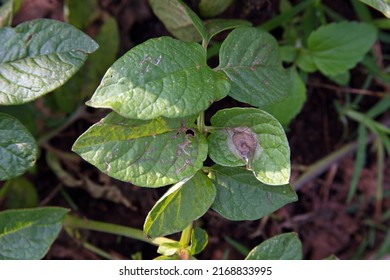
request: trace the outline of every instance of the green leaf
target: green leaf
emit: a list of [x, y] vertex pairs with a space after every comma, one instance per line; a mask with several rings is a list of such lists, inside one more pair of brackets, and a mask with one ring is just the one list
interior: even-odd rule
[[289, 63], [293, 63], [296, 59], [298, 51], [296, 47], [295, 46], [287, 45], [286, 46], [282, 46], [279, 48], [282, 61], [284, 61]]
[[246, 258], [246, 260], [302, 260], [302, 245], [296, 233], [284, 233], [271, 238], [266, 240], [256, 247], [250, 252]]
[[93, 18], [97, 16], [97, 11], [98, 5], [97, 0], [86, 0], [82, 1], [76, 0], [65, 0], [66, 5], [69, 11], [68, 22], [74, 26], [79, 29], [83, 29], [88, 27], [88, 25], [92, 22]]
[[48, 207], [44, 208], [37, 208], [26, 210], [9, 210], [0, 212], [0, 259], [27, 260], [43, 258], [59, 233], [61, 229], [63, 220], [68, 210], [63, 208], [55, 207]]
[[201, 0], [199, 4], [199, 6], [200, 14], [205, 17], [213, 17], [218, 15], [222, 13], [230, 6], [233, 1], [234, 0]]
[[199, 172], [191, 178], [178, 183], [173, 186], [162, 196], [149, 213], [145, 221], [144, 228], [145, 233], [151, 237], [155, 237], [162, 236], [182, 231], [185, 228], [193, 221], [204, 215], [213, 202], [216, 194], [215, 188], [210, 179], [205, 175]]
[[306, 100], [306, 88], [304, 83], [297, 72], [295, 68], [291, 68], [289, 71], [291, 79], [291, 90], [289, 95], [285, 99], [278, 103], [267, 106], [263, 109], [272, 115], [281, 123], [283, 127], [287, 127], [292, 120], [296, 117], [301, 110]]
[[178, 39], [189, 42], [196, 42], [201, 41], [201, 39], [205, 37], [206, 31], [205, 27], [202, 21], [186, 4], [179, 0], [149, 0], [149, 3], [154, 13], [164, 24], [168, 31], [174, 35]]
[[34, 138], [26, 128], [15, 118], [3, 113], [0, 113], [0, 135], [1, 133], [0, 142], [0, 181], [9, 179], [23, 174], [26, 170], [34, 165], [37, 158], [38, 148]]
[[228, 95], [239, 101], [247, 103], [253, 106], [260, 107], [279, 102], [288, 95], [290, 86], [288, 73], [283, 68], [280, 58], [277, 41], [270, 34], [255, 28], [245, 27], [233, 30], [227, 37], [221, 46], [220, 53], [220, 63], [217, 69], [224, 71], [231, 81], [231, 89]]
[[14, 28], [7, 27], [0, 29], [0, 38], [2, 38], [2, 43], [0, 46], [0, 104], [6, 105], [26, 103], [39, 97], [51, 91], [65, 83], [83, 64], [88, 54], [94, 52], [98, 47], [96, 43], [89, 37], [69, 24], [53, 20], [43, 19], [39, 19], [23, 23]]
[[2, 200], [2, 193], [4, 189], [6, 193], [6, 197], [5, 205], [7, 209], [26, 208], [30, 208], [38, 206], [39, 199], [36, 188], [34, 186], [30, 181], [23, 177], [19, 177], [8, 180], [5, 184], [1, 190], [0, 188], [0, 200]]
[[2, 27], [11, 25], [13, 10], [13, 1], [11, 0], [0, 0], [0, 28]]
[[77, 139], [73, 147], [73, 151], [105, 173], [114, 178], [141, 186], [150, 187], [158, 187], [175, 183], [192, 176], [203, 166], [203, 162], [207, 156], [208, 145], [205, 137], [193, 127], [193, 122], [183, 119], [168, 119], [160, 118], [149, 121], [126, 119], [113, 112], [89, 129]]
[[107, 17], [96, 35], [95, 40], [99, 45], [99, 49], [88, 57], [87, 61], [79, 71], [63, 86], [57, 89], [53, 96], [59, 109], [64, 112], [71, 113], [84, 101], [90, 98], [99, 84], [105, 73], [115, 60], [117, 56], [117, 51], [119, 47], [119, 33], [115, 18]]
[[252, 26], [252, 23], [248, 21], [244, 20], [232, 19], [212, 19], [205, 22], [206, 30], [206, 42], [208, 43], [213, 37], [222, 32], [231, 29], [235, 29], [235, 28], [248, 26], [248, 27]]
[[362, 2], [378, 10], [383, 13], [386, 17], [390, 18], [390, 1], [388, 0], [359, 0]]
[[10, 115], [19, 120], [28, 130], [33, 136], [37, 136], [37, 123], [36, 123], [39, 118], [38, 113], [39, 115], [39, 113], [34, 103], [27, 103], [27, 104], [4, 106], [0, 106], [0, 112]]
[[189, 252], [190, 256], [198, 254], [204, 250], [208, 243], [208, 235], [206, 231], [198, 227], [195, 227], [192, 232], [191, 237], [191, 246]]
[[317, 71], [318, 69], [314, 61], [314, 59], [311, 53], [307, 50], [302, 48], [298, 52], [298, 54], [296, 62], [299, 68], [305, 72], [310, 73]]
[[349, 71], [347, 71], [342, 73], [341, 73], [334, 76], [327, 76], [330, 80], [338, 84], [339, 85], [344, 86], [348, 86], [348, 85], [350, 81], [350, 75]]
[[287, 204], [296, 201], [298, 197], [290, 185], [275, 186], [271, 186], [263, 184], [256, 179], [251, 172], [241, 168], [225, 167], [216, 165], [211, 168], [209, 176], [212, 180], [217, 190], [217, 194], [214, 202], [211, 208], [227, 219], [239, 221], [244, 220], [256, 220], [272, 213]]
[[206, 63], [206, 52], [198, 43], [187, 43], [167, 37], [162, 37], [157, 39], [151, 39], [140, 45], [136, 46], [115, 62], [107, 72], [92, 98], [87, 104], [93, 107], [110, 108], [127, 118], [152, 119], [160, 116], [175, 118], [195, 115], [209, 107], [211, 103], [226, 96], [229, 89], [229, 82], [223, 73], [213, 71]]
[[287, 139], [284, 130], [278, 121], [272, 116], [266, 112], [259, 109], [251, 108], [233, 108], [218, 111], [211, 119], [212, 126], [222, 128], [211, 133], [208, 139], [209, 143], [209, 154], [212, 160], [217, 163], [224, 166], [241, 166], [245, 165], [248, 169], [253, 171], [257, 179], [266, 184], [271, 185], [281, 185], [289, 183], [290, 173], [290, 151]]
[[343, 73], [352, 68], [361, 60], [374, 43], [377, 38], [377, 29], [373, 26], [367, 23], [349, 22], [340, 22], [321, 26], [321, 27], [311, 33], [308, 39], [308, 51], [315, 65], [323, 74], [332, 76]]

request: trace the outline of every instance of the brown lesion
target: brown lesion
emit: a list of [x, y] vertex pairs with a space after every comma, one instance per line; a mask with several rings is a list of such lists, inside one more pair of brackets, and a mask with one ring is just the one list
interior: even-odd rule
[[258, 151], [259, 143], [256, 134], [252, 132], [250, 128], [246, 127], [238, 127], [234, 128], [228, 129], [230, 140], [234, 147], [229, 148], [235, 150], [238, 154], [246, 163], [249, 166], [257, 151]]
[[[191, 148], [190, 146], [192, 143], [191, 138], [195, 137], [195, 131], [192, 129], [185, 128], [184, 125], [178, 132], [176, 136], [176, 137], [179, 135], [184, 133], [184, 141], [178, 144], [177, 145], [176, 152], [176, 156], [178, 157], [182, 156], [187, 157], [191, 157], [191, 154], [189, 150]], [[184, 170], [188, 165], [193, 167], [193, 165], [190, 159], [186, 158], [184, 160], [184, 161], [183, 165], [179, 168], [177, 169], [176, 174], [178, 174]]]

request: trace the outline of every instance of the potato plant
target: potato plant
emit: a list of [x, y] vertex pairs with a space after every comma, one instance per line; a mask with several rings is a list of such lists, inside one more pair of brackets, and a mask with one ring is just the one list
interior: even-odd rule
[[[107, 108], [114, 110], [78, 138], [73, 147], [73, 151], [111, 177], [143, 187], [154, 188], [172, 185], [151, 210], [145, 220], [144, 231], [147, 236], [155, 238], [183, 231], [183, 237], [187, 242], [171, 242], [160, 244], [158, 252], [167, 257], [184, 256], [188, 257], [193, 254], [191, 238], [185, 236], [194, 234], [206, 243], [205, 231], [193, 231], [193, 222], [201, 217], [211, 208], [225, 218], [238, 221], [258, 219], [273, 212], [288, 203], [296, 201], [297, 196], [289, 184], [290, 172], [290, 152], [288, 142], [282, 126], [274, 117], [260, 108], [281, 101], [288, 95], [292, 78], [291, 71], [283, 68], [280, 58], [277, 42], [270, 34], [249, 26], [246, 22], [223, 20], [209, 20], [206, 24], [181, 1], [150, 1], [151, 6], [164, 23], [182, 40], [165, 37], [150, 39], [127, 52], [110, 67], [87, 105], [97, 108]], [[247, 108], [230, 108], [217, 111], [211, 119], [209, 125], [205, 123], [204, 113], [212, 103], [228, 95], [253, 107]], [[219, 32], [234, 28], [222, 43], [219, 53], [219, 65], [212, 69], [207, 63], [207, 51], [210, 40]], [[168, 18], [181, 12], [181, 22], [172, 23]], [[205, 164], [208, 158], [214, 162]], [[178, 24], [186, 27], [184, 31]]]
[[[325, 25], [311, 32], [303, 46], [290, 38], [281, 48], [275, 38], [265, 30], [274, 23], [257, 27], [244, 20], [212, 18], [227, 8], [232, 1], [200, 1], [199, 12], [205, 18], [210, 18], [204, 21], [180, 0], [149, 0], [151, 9], [175, 38], [167, 36], [150, 39], [132, 48], [109, 67], [87, 105], [94, 108], [106, 108], [112, 111], [82, 134], [74, 143], [72, 150], [107, 175], [127, 183], [147, 188], [170, 187], [147, 214], [142, 233], [118, 226], [107, 230], [103, 223], [92, 221], [86, 222], [68, 214], [69, 210], [57, 207], [10, 210], [0, 212], [0, 259], [38, 259], [43, 257], [63, 226], [68, 230], [82, 228], [116, 233], [140, 239], [158, 246], [159, 259], [191, 259], [207, 246], [208, 238], [206, 230], [197, 227], [196, 221], [211, 209], [227, 219], [236, 221], [257, 220], [298, 199], [290, 183], [290, 148], [284, 129], [299, 111], [305, 101], [305, 86], [300, 74], [318, 71], [329, 78], [338, 81], [348, 78], [348, 71], [360, 61], [377, 38], [377, 30], [369, 24], [344, 21]], [[8, 27], [12, 14], [13, 1], [7, 0], [0, 8], [0, 106], [29, 103], [56, 89], [60, 107], [69, 112], [77, 106], [78, 100], [66, 103], [60, 87], [71, 78], [98, 46], [91, 38], [71, 25], [52, 20], [42, 19], [23, 23], [14, 28]], [[39, 155], [38, 143], [24, 125], [14, 116], [0, 112], [0, 181], [7, 181], [23, 174], [34, 165]], [[246, 259], [302, 259], [302, 247], [296, 233], [284, 233], [265, 241], [250, 252]], [[205, 113], [213, 103], [228, 96], [247, 106], [216, 110], [210, 120], [206, 120]], [[217, 66], [210, 66], [208, 58], [217, 54], [209, 47], [220, 44]], [[222, 43], [214, 43], [215, 35], [230, 31]], [[166, 236], [181, 232], [181, 238], [177, 241]], [[289, 63], [289, 69], [283, 66], [282, 61]], [[102, 68], [95, 60], [94, 68]], [[82, 78], [74, 82], [80, 87]]]

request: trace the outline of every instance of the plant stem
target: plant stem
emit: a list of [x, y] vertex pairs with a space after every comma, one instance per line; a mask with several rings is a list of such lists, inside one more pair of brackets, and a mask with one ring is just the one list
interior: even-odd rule
[[202, 134], [206, 135], [207, 132], [205, 122], [205, 117], [204, 112], [201, 112], [198, 117], [197, 119], [197, 123], [198, 129]]
[[384, 176], [383, 175], [385, 170], [384, 167], [384, 156], [385, 156], [383, 144], [380, 140], [380, 138], [378, 138], [376, 142], [377, 150], [377, 173], [376, 188], [376, 192], [375, 196], [376, 198], [375, 205], [375, 209], [374, 220], [378, 225], [380, 222], [380, 220], [382, 213], [383, 189]]
[[84, 229], [91, 230], [119, 235], [131, 238], [145, 242], [154, 245], [159, 245], [163, 243], [169, 242], [173, 242], [173, 240], [163, 237], [151, 238], [147, 238], [142, 230], [137, 229], [129, 227], [119, 225], [107, 223], [91, 220], [82, 219], [71, 215], [66, 215], [64, 222], [64, 227], [72, 229]]
[[44, 135], [37, 139], [37, 142], [40, 146], [47, 142], [52, 138], [58, 134], [60, 132], [69, 126], [78, 119], [84, 114], [85, 114], [85, 105], [78, 107], [76, 111], [71, 115], [68, 118], [62, 125], [44, 134]]
[[81, 244], [84, 248], [94, 253], [99, 256], [109, 260], [119, 260], [119, 259], [115, 257], [103, 250], [95, 246], [90, 243], [83, 241]]

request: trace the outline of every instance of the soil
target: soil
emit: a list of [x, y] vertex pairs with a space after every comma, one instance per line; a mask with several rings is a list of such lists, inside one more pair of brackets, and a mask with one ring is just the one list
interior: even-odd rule
[[[298, 190], [299, 201], [288, 205], [269, 216], [257, 221], [233, 222], [223, 218], [211, 210], [196, 223], [206, 230], [209, 235], [209, 244], [197, 258], [202, 259], [242, 259], [244, 258], [228, 241], [229, 237], [247, 248], [252, 248], [268, 238], [284, 232], [297, 231], [303, 245], [304, 259], [321, 259], [334, 255], [341, 259], [361, 258], [368, 259], [373, 256], [384, 237], [385, 231], [373, 227], [379, 211], [385, 212], [390, 203], [388, 198], [382, 200], [380, 207], [371, 201], [376, 191], [376, 176], [377, 170], [375, 154], [369, 149], [368, 159], [363, 171], [356, 196], [351, 203], [345, 203], [354, 168], [354, 158], [353, 154], [347, 156], [331, 165], [323, 174], [311, 180]], [[98, 172], [95, 168], [79, 159], [70, 162], [62, 161], [63, 168], [73, 174], [84, 174], [84, 182], [88, 187], [68, 187], [59, 181], [48, 166], [45, 157], [49, 148], [58, 151], [69, 151], [76, 138], [92, 124], [91, 118], [98, 120], [105, 112], [98, 110], [87, 109], [90, 119], [79, 119], [57, 135], [42, 150], [37, 166], [37, 176], [30, 176], [38, 190], [43, 205], [55, 205], [71, 208], [74, 214], [85, 218], [124, 225], [142, 229], [145, 217], [154, 204], [167, 188], [152, 189], [142, 188], [118, 181]], [[345, 93], [309, 84], [333, 84], [321, 76], [314, 74], [308, 77], [308, 98], [301, 113], [290, 124], [287, 134], [291, 148], [291, 159], [293, 167], [292, 186], [299, 175], [311, 165], [356, 138], [355, 127], [352, 122], [348, 128], [344, 127], [334, 106], [335, 101], [343, 103], [346, 98]], [[131, 1], [111, 0], [99, 0], [100, 7], [116, 18], [121, 31], [121, 46], [118, 55], [149, 38], [168, 34], [164, 27], [154, 16], [144, 0]], [[157, 257], [156, 247], [135, 240], [97, 232], [86, 231], [80, 233], [82, 239], [120, 259], [138, 258], [141, 254], [143, 259], [151, 259]], [[227, 17], [238, 17], [249, 20], [256, 25], [268, 19], [277, 11], [278, 1], [264, 0], [236, 1], [222, 16]], [[62, 232], [48, 253], [45, 259], [100, 259], [101, 257], [82, 247], [77, 239], [71, 238], [66, 232]], [[62, 0], [24, 1], [29, 7], [22, 8], [16, 18], [17, 23], [30, 18], [34, 10], [41, 11], [33, 17], [63, 18], [60, 12]], [[350, 6], [339, 1], [326, 1], [334, 10], [350, 19], [354, 19], [354, 14]], [[228, 98], [213, 105], [208, 112], [208, 116], [220, 108], [245, 105]], [[390, 190], [390, 159], [385, 159], [384, 190]], [[362, 104], [363, 110], [378, 102], [378, 97], [365, 97]], [[358, 254], [360, 246], [368, 242], [362, 253]], [[350, 87], [359, 88], [359, 78]], [[194, 7], [198, 1], [185, 1]], [[356, 69], [354, 74], [359, 75], [362, 69]], [[85, 183], [86, 177], [93, 181]], [[42, 13], [44, 5], [47, 12]], [[374, 240], [369, 239], [374, 234]]]

